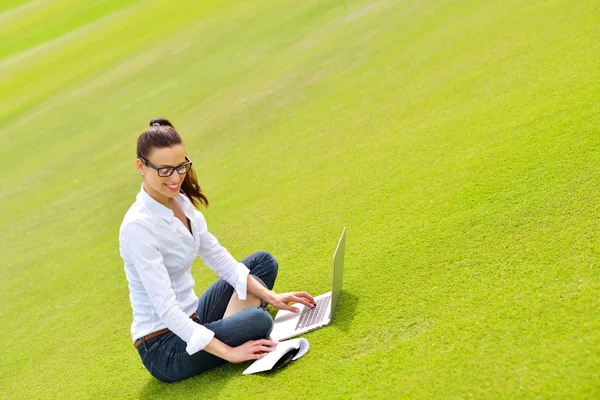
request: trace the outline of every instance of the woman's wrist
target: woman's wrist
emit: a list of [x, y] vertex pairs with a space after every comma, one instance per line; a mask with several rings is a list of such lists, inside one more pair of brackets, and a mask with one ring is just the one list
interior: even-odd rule
[[277, 294], [274, 291], [270, 290], [266, 290], [266, 293], [263, 298], [262, 296], [261, 299], [270, 304], [274, 302]]
[[203, 350], [209, 353], [230, 362], [230, 354], [233, 348], [230, 346], [224, 343], [215, 337], [211, 341]]
[[268, 303], [272, 303], [276, 298], [277, 294], [273, 291], [268, 288], [265, 284], [256, 277], [249, 275], [248, 277], [247, 292]]

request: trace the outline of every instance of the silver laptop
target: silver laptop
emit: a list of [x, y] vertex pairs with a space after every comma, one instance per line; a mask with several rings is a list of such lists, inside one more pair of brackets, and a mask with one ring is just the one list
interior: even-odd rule
[[282, 310], [278, 312], [274, 321], [274, 327], [270, 337], [274, 340], [280, 341], [289, 338], [308, 332], [327, 325], [331, 322], [341, 294], [345, 246], [346, 228], [344, 228], [333, 257], [333, 269], [332, 290], [324, 294], [314, 297], [317, 307], [311, 308], [298, 303], [293, 306], [299, 309], [298, 313]]

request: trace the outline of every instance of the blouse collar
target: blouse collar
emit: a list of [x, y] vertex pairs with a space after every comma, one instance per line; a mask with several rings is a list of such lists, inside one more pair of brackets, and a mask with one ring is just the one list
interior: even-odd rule
[[[142, 184], [141, 190], [136, 197], [137, 201], [148, 208], [152, 213], [168, 221], [172, 220], [174, 216], [172, 210], [162, 204], [151, 197], [144, 189]], [[186, 203], [183, 195], [180, 192], [175, 199], [185, 213], [186, 209]]]

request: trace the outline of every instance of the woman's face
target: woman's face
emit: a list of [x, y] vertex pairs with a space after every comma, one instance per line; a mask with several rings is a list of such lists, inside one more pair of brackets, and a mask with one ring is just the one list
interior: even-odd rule
[[[170, 177], [160, 177], [157, 171], [149, 166], [145, 165], [139, 158], [136, 162], [138, 170], [142, 175], [144, 182], [144, 187], [147, 193], [156, 200], [166, 205], [169, 198], [174, 198], [179, 194], [181, 184], [184, 179], [186, 174], [181, 175], [175, 170]], [[184, 145], [180, 144], [171, 147], [163, 148], [154, 148], [146, 160], [158, 168], [167, 167], [176, 167], [187, 162]]]

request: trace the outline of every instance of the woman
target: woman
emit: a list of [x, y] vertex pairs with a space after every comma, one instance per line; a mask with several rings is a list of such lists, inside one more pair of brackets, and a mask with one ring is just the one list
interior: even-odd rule
[[[267, 302], [277, 309], [299, 311], [288, 303], [295, 302], [314, 307], [314, 299], [304, 292], [278, 294], [272, 291], [278, 268], [277, 262], [269, 253], [262, 251], [253, 254], [238, 263], [207, 229], [205, 218], [195, 207], [208, 206], [208, 201], [198, 183], [180, 136], [167, 119], [152, 119], [149, 128], [140, 135], [137, 142], [137, 169], [144, 182], [135, 202], [126, 214], [120, 229], [120, 249], [130, 290], [130, 299], [133, 311], [132, 338], [144, 365], [153, 376], [162, 381], [174, 382], [202, 373], [226, 362], [237, 363], [261, 358], [271, 351], [276, 342], [267, 339], [273, 327], [272, 317], [265, 309]], [[199, 299], [194, 292], [194, 280], [189, 272], [196, 254], [221, 277]]]

